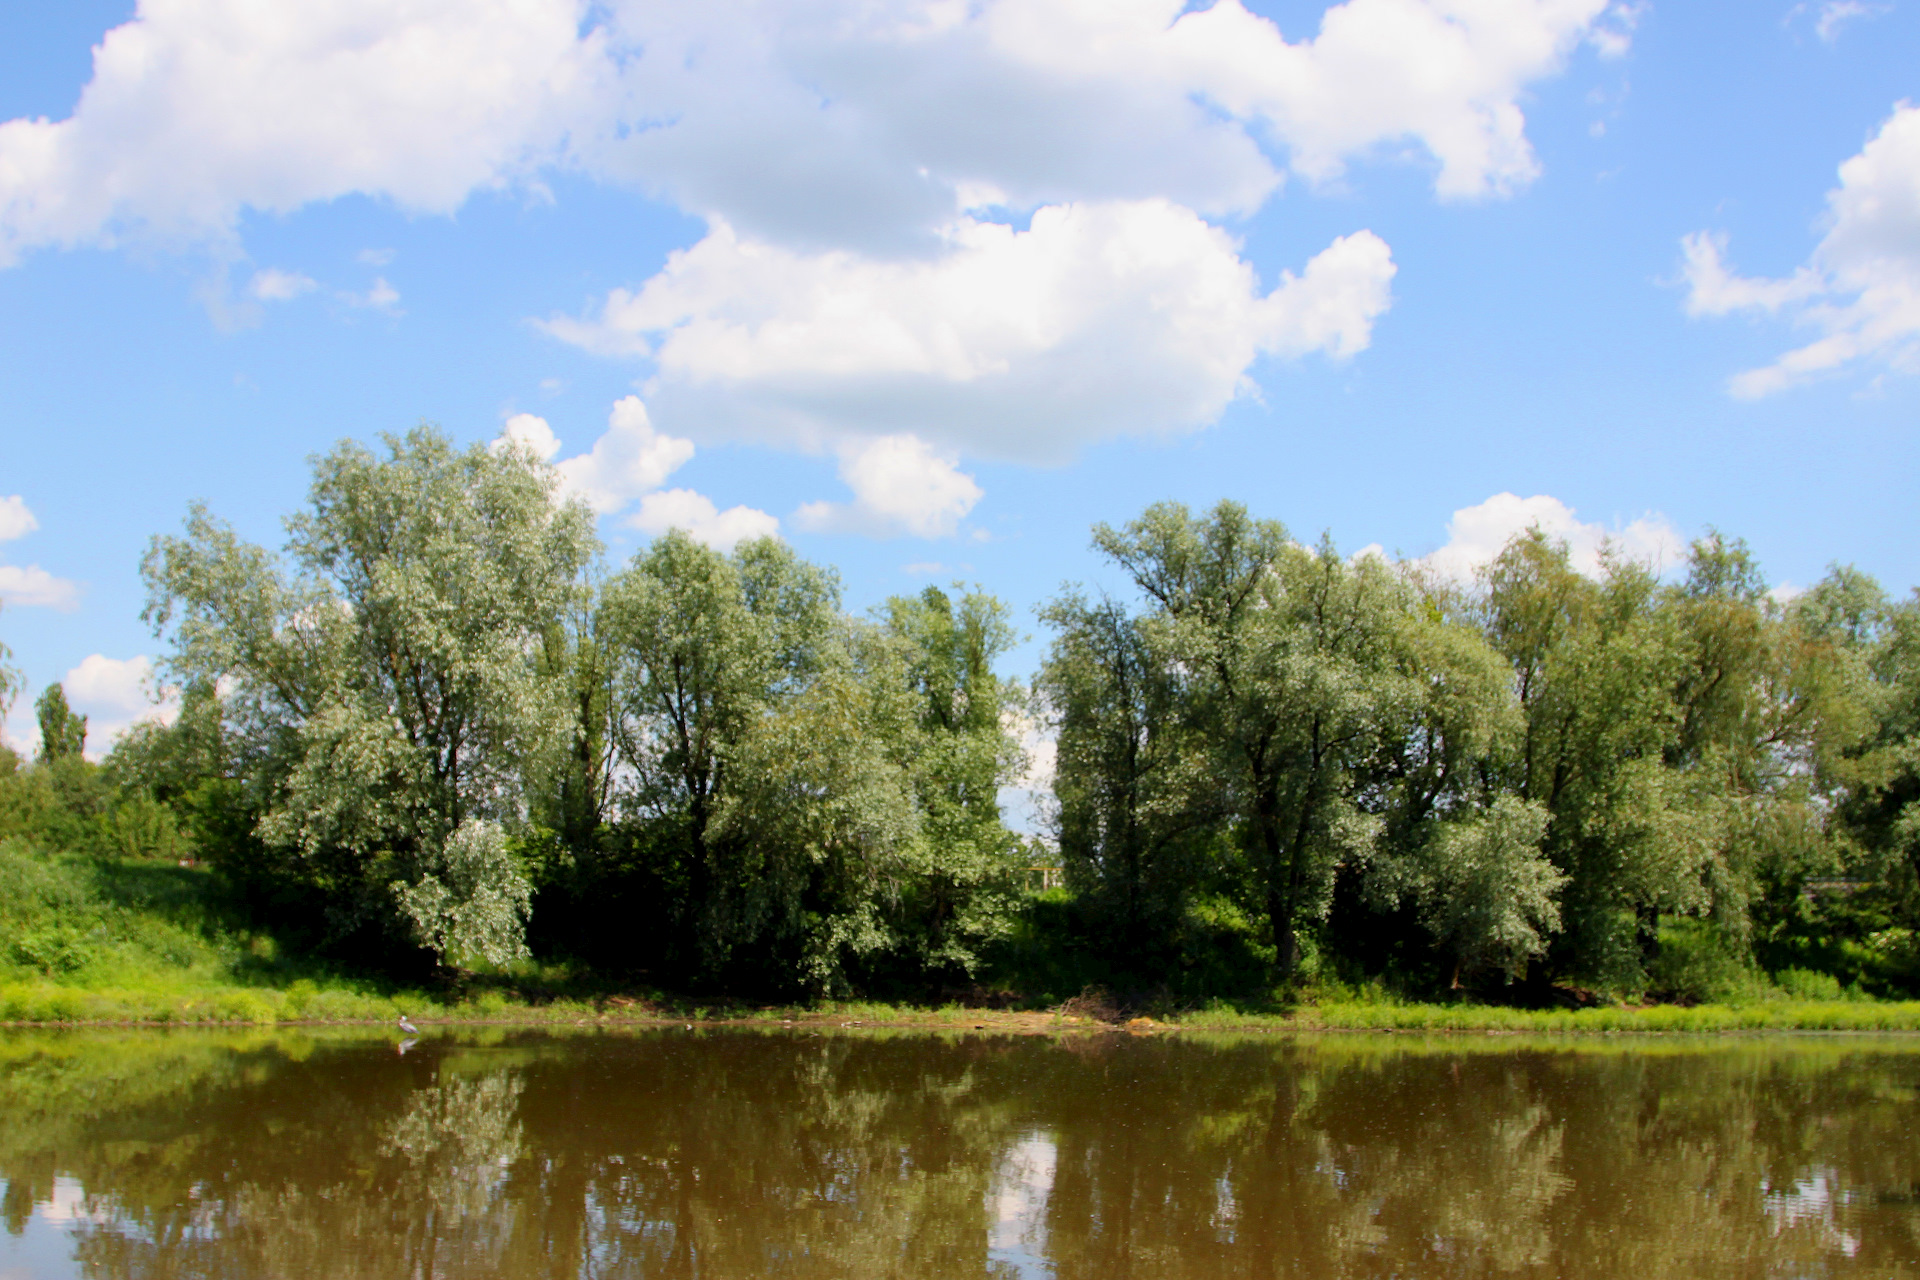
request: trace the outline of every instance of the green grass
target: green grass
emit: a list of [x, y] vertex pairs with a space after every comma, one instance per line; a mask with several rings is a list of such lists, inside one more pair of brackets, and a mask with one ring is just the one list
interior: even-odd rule
[[[419, 1022], [499, 1022], [526, 1025], [733, 1021], [963, 1029], [975, 1025], [1032, 1030], [1093, 1030], [1102, 1024], [1037, 1007], [1006, 1015], [961, 1007], [851, 1001], [785, 1005], [671, 998], [654, 992], [623, 993], [565, 965], [528, 965], [473, 983], [463, 992], [427, 992], [319, 970], [280, 955], [271, 937], [237, 927], [221, 912], [208, 872], [163, 861], [44, 855], [13, 839], [0, 842], [0, 1023], [247, 1024], [389, 1022], [402, 1012]], [[1579, 1033], [1920, 1030], [1920, 1002], [1880, 1002], [1844, 990], [1828, 975], [1789, 970], [1737, 1002], [1539, 1011], [1473, 1004], [1408, 1002], [1371, 988], [1331, 987], [1294, 1004], [1214, 1002], [1203, 1009], [1154, 1011], [1156, 1026], [1186, 1030]]]

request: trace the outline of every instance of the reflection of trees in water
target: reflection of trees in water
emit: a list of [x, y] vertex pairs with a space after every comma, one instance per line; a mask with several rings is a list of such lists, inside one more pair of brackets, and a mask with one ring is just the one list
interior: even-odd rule
[[1038, 1256], [1066, 1280], [1217, 1276], [1473, 1276], [1891, 1275], [1920, 1263], [1920, 1157], [1909, 1136], [1920, 1079], [1920, 1055], [1732, 1049], [1710, 1052], [1403, 1052], [1364, 1041], [1079, 1041], [820, 1038], [744, 1034], [510, 1043], [492, 1051], [377, 1054], [323, 1051], [302, 1060], [255, 1050], [160, 1093], [135, 1089], [64, 1131], [0, 1114], [0, 1177], [79, 1177], [107, 1220], [76, 1229], [85, 1270], [99, 1276], [900, 1276], [993, 1275]]

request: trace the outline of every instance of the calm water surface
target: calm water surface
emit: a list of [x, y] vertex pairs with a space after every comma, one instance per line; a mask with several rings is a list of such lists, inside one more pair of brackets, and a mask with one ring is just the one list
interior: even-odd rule
[[0, 1033], [0, 1280], [66, 1277], [1091, 1277], [1795, 1277], [1920, 1275], [1920, 1045], [1852, 1039], [1520, 1043], [1504, 1039], [1027, 1037], [672, 1031], [544, 1037], [511, 1033], [426, 1037], [401, 1054], [395, 1037], [213, 1033]]

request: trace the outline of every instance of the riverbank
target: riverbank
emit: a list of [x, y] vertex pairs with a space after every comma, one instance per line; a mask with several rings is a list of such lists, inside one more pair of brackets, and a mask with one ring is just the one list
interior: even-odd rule
[[1120, 1028], [1138, 1031], [1233, 1031], [1283, 1033], [1321, 1031], [1413, 1031], [1433, 1033], [1632, 1034], [1798, 1031], [1920, 1032], [1920, 1002], [1764, 1000], [1740, 1004], [1606, 1006], [1574, 1010], [1532, 1010], [1490, 1005], [1381, 1002], [1302, 1003], [1288, 1008], [1255, 1009], [1226, 1004], [1147, 1017], [1102, 1016], [1076, 1011], [1076, 1002], [1050, 1008], [998, 1009], [857, 1002], [757, 1006], [612, 994], [593, 997], [517, 998], [493, 989], [457, 999], [415, 991], [380, 992], [351, 986], [322, 987], [303, 979], [285, 988], [210, 986], [175, 992], [132, 989], [89, 990], [53, 983], [0, 985], [0, 1025], [216, 1025], [391, 1024], [403, 1015], [416, 1025], [639, 1026], [678, 1024], [970, 1030], [1041, 1033]]

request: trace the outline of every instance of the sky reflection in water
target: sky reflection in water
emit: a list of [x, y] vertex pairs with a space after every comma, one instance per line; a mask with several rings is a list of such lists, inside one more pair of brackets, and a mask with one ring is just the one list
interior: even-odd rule
[[1521, 1043], [1486, 1039], [939, 1036], [674, 1030], [633, 1034], [426, 1036], [406, 1054], [356, 1033], [0, 1033], [0, 1280], [87, 1276], [1039, 1277], [1386, 1276], [1884, 1276], [1920, 1266], [1919, 1044], [1858, 1039]]

